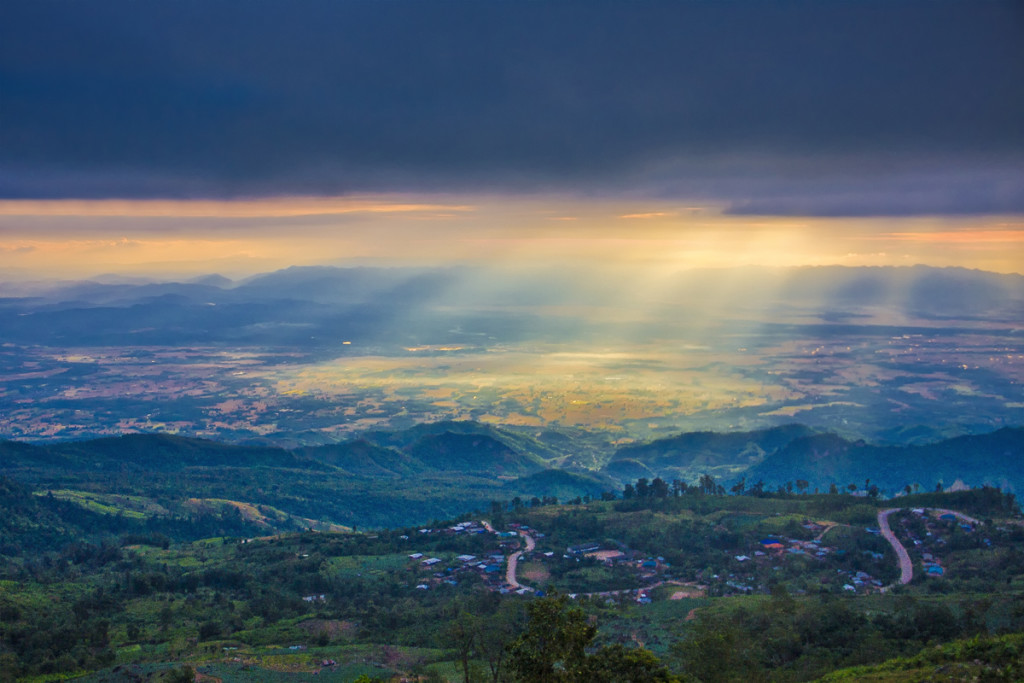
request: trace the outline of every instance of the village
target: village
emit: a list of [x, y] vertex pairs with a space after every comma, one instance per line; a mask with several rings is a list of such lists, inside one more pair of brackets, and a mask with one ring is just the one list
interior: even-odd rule
[[[490, 549], [479, 554], [438, 553], [434, 555], [418, 552], [408, 553], [409, 567], [416, 577], [414, 589], [427, 591], [444, 585], [455, 586], [468, 579], [479, 581], [489, 589], [504, 595], [509, 594], [544, 596], [543, 586], [523, 584], [522, 580], [537, 584], [537, 565], [571, 562], [599, 562], [605, 565], [631, 569], [636, 579], [636, 588], [588, 593], [568, 592], [572, 598], [582, 595], [633, 596], [641, 604], [650, 602], [645, 589], [667, 577], [668, 564], [661, 558], [648, 558], [634, 551], [602, 549], [600, 544], [593, 543], [565, 548], [560, 552], [544, 543], [546, 535], [525, 525], [513, 523], [508, 525], [508, 530], [495, 530], [486, 521], [469, 521], [441, 529], [419, 529], [418, 533], [424, 535], [487, 535], [488, 540], [493, 539]], [[528, 579], [516, 571], [521, 563], [534, 568]], [[541, 572], [541, 576], [550, 577], [550, 572]]]
[[[659, 598], [738, 595], [769, 592], [770, 586], [780, 581], [789, 582], [796, 594], [820, 590], [861, 595], [884, 592], [900, 581], [898, 560], [877, 527], [858, 527], [806, 520], [800, 525], [805, 539], [773, 534], [722, 552], [722, 562], [691, 575], [682, 575], [662, 556], [600, 542], [585, 542], [558, 548], [542, 532], [522, 524], [512, 523], [505, 530], [495, 530], [487, 521], [465, 521], [449, 527], [418, 529], [417, 536], [479, 536], [481, 551], [472, 553], [408, 552], [408, 569], [412, 574], [411, 587], [422, 592], [472, 579], [500, 594], [540, 595], [552, 586], [572, 597], [598, 597], [610, 602], [634, 601], [646, 605]], [[942, 558], [953, 538], [973, 533], [980, 522], [956, 512], [917, 509], [897, 509], [896, 528], [900, 539], [909, 546], [924, 577], [941, 578], [947, 573]], [[614, 585], [595, 587], [582, 580], [574, 583], [572, 578], [586, 575], [587, 567], [613, 577]]]
[[[955, 511], [939, 509], [913, 508], [899, 511], [897, 526], [913, 563], [919, 565], [925, 577], [942, 577], [946, 575], [947, 570], [943, 563], [943, 556], [963, 545], [965, 537], [975, 533], [981, 524], [979, 520]], [[967, 545], [975, 545], [979, 542], [986, 547], [992, 547], [991, 538], [969, 539]]]

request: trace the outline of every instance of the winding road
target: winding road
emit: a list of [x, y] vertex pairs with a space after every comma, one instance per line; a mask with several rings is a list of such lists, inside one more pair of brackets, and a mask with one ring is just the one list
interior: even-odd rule
[[[891, 530], [888, 521], [889, 515], [905, 508], [890, 508], [879, 511], [877, 519], [882, 536], [890, 543], [897, 555], [901, 572], [899, 584], [909, 584], [913, 578], [913, 564], [906, 549]], [[979, 520], [967, 515], [953, 510], [932, 508], [931, 511], [936, 513], [940, 516], [946, 514], [951, 514], [964, 521], [973, 524], [980, 524]]]
[[888, 519], [889, 515], [902, 509], [900, 508], [888, 508], [890, 509], [879, 510], [877, 518], [879, 527], [881, 534], [890, 544], [896, 553], [898, 558], [901, 574], [899, 581], [900, 584], [909, 584], [913, 577], [913, 564], [906, 549], [896, 537], [889, 526]]
[[516, 551], [508, 558], [508, 562], [506, 574], [506, 582], [514, 589], [525, 588], [517, 580], [516, 575], [518, 560], [522, 553], [534, 550], [536, 544], [534, 539], [530, 535], [523, 531], [519, 531], [519, 535], [524, 538], [526, 542], [526, 546], [525, 550]]

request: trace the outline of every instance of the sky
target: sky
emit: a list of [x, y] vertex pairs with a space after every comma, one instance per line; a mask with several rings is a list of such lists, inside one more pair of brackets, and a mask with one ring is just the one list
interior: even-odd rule
[[112, 273], [169, 278], [219, 272], [234, 278], [293, 265], [516, 263], [674, 268], [761, 265], [936, 265], [1024, 273], [1024, 5], [1016, 1], [632, 1], [540, 2], [429, 0], [233, 1], [16, 0], [0, 4], [0, 281]]

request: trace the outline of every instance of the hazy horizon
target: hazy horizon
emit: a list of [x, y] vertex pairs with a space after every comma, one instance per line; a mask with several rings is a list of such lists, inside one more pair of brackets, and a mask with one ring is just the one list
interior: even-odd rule
[[0, 153], [0, 281], [110, 273], [182, 277], [218, 272], [236, 278], [296, 265], [381, 265], [642, 266], [661, 271], [697, 267], [829, 265], [958, 265], [1003, 273], [1024, 273], [1024, 51], [1022, 6], [1009, 0], [978, 3], [908, 0], [858, 3], [556, 2], [544, 3], [415, 2], [259, 3], [239, 14], [233, 2], [162, 3], [115, 0], [96, 5], [59, 1], [5, 4], [0, 10], [0, 90], [4, 110]]

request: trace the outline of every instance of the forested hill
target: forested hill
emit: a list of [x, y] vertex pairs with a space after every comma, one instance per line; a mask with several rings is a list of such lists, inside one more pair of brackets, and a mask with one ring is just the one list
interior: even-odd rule
[[859, 488], [867, 479], [884, 492], [897, 492], [908, 486], [929, 489], [941, 484], [946, 489], [959, 480], [969, 486], [991, 485], [1018, 492], [1024, 490], [1024, 427], [1008, 427], [988, 434], [962, 436], [926, 445], [896, 446], [877, 446], [858, 441], [852, 442], [832, 434], [818, 434], [796, 439], [744, 473], [748, 485], [761, 481], [771, 488], [801, 479], [808, 482], [810, 487], [826, 490], [833, 484], [841, 488], [854, 484]]
[[[241, 445], [163, 434], [135, 434], [77, 442], [42, 444], [0, 441], [0, 472], [31, 480], [49, 479], [61, 472], [98, 473], [132, 472], [167, 473], [206, 468], [270, 468], [305, 471], [322, 475], [404, 479], [433, 475], [478, 474], [484, 476], [523, 477], [555, 467], [566, 459], [565, 445], [555, 449], [544, 438], [468, 421], [434, 423], [396, 432], [369, 432], [349, 442], [290, 450], [271, 446]], [[600, 471], [602, 481], [630, 482], [640, 477], [695, 481], [700, 475], [711, 474], [721, 481], [745, 478], [749, 485], [759, 480], [772, 487], [801, 479], [812, 487], [844, 486], [870, 479], [883, 491], [895, 492], [907, 486], [949, 486], [959, 479], [968, 485], [994, 485], [1018, 491], [1024, 490], [1024, 427], [1004, 428], [988, 434], [962, 436], [923, 445], [872, 445], [795, 424], [746, 432], [690, 432], [645, 443], [621, 446]], [[574, 472], [588, 471], [576, 465]]]
[[729, 475], [760, 462], [766, 455], [776, 452], [796, 439], [814, 434], [813, 430], [803, 425], [792, 424], [753, 431], [724, 433], [709, 431], [689, 432], [640, 444], [629, 444], [618, 449], [605, 469], [608, 475], [631, 481], [639, 477], [692, 480], [702, 474]]
[[140, 469], [151, 471], [173, 472], [186, 467], [284, 467], [325, 469], [321, 463], [298, 458], [294, 453], [281, 448], [233, 445], [214, 441], [163, 434], [130, 434], [125, 436], [105, 438], [88, 441], [49, 445], [44, 449], [63, 458], [69, 468], [79, 467], [103, 469]]
[[[375, 528], [415, 524], [488, 508], [491, 502], [554, 496], [561, 500], [599, 496], [620, 486], [602, 475], [553, 470], [544, 447], [531, 451], [531, 438], [471, 422], [427, 425], [396, 433], [373, 433], [346, 443], [290, 450], [259, 445], [231, 445], [213, 441], [162, 434], [137, 434], [86, 441], [39, 445], [0, 440], [0, 476], [5, 476], [12, 494], [0, 499], [0, 515], [17, 513], [19, 523], [9, 528], [6, 540], [20, 547], [35, 547], [37, 539], [54, 548], [72, 537], [97, 539], [109, 533], [159, 532], [179, 541], [220, 534], [255, 535], [300, 529]], [[38, 535], [33, 528], [52, 528], [53, 533]]]
[[[290, 450], [268, 446], [236, 445], [162, 434], [144, 434], [44, 445], [0, 441], [0, 472], [31, 494], [48, 495], [96, 514], [120, 516], [124, 532], [136, 526], [188, 538], [187, 526], [167, 528], [163, 521], [205, 518], [258, 532], [331, 526], [391, 527], [453, 516], [490, 507], [492, 501], [595, 498], [621, 491], [624, 483], [642, 477], [692, 483], [705, 474], [732, 489], [741, 479], [749, 490], [759, 483], [769, 490], [792, 483], [805, 490], [871, 486], [888, 496], [910, 487], [932, 491], [938, 482], [946, 489], [959, 480], [968, 486], [993, 485], [1009, 491], [1024, 491], [1024, 428], [1007, 428], [985, 435], [959, 437], [927, 445], [875, 446], [829, 434], [816, 434], [799, 425], [730, 434], [692, 433], [620, 449], [603, 470], [557, 467], [566, 460], [563, 443], [555, 450], [540, 436], [471, 422], [426, 424], [396, 433], [369, 433], [347, 443]], [[30, 499], [17, 495], [25, 519], [47, 519], [47, 510], [62, 514], [66, 507], [24, 508]], [[110, 525], [96, 518], [88, 524], [99, 531]], [[74, 516], [62, 516], [63, 522], [74, 523]]]
[[355, 475], [388, 475], [402, 476], [445, 471], [480, 472], [519, 475], [532, 473], [548, 467], [546, 461], [536, 453], [516, 449], [488, 433], [471, 432], [464, 429], [458, 432], [443, 429], [436, 433], [415, 431], [415, 439], [392, 437], [390, 444], [378, 435], [376, 444], [361, 438], [341, 444], [288, 450], [275, 447], [227, 444], [215, 441], [164, 434], [134, 434], [77, 442], [37, 445], [8, 441], [0, 442], [0, 471], [13, 472], [31, 470], [174, 472], [187, 468], [240, 468], [263, 467], [313, 470]]

